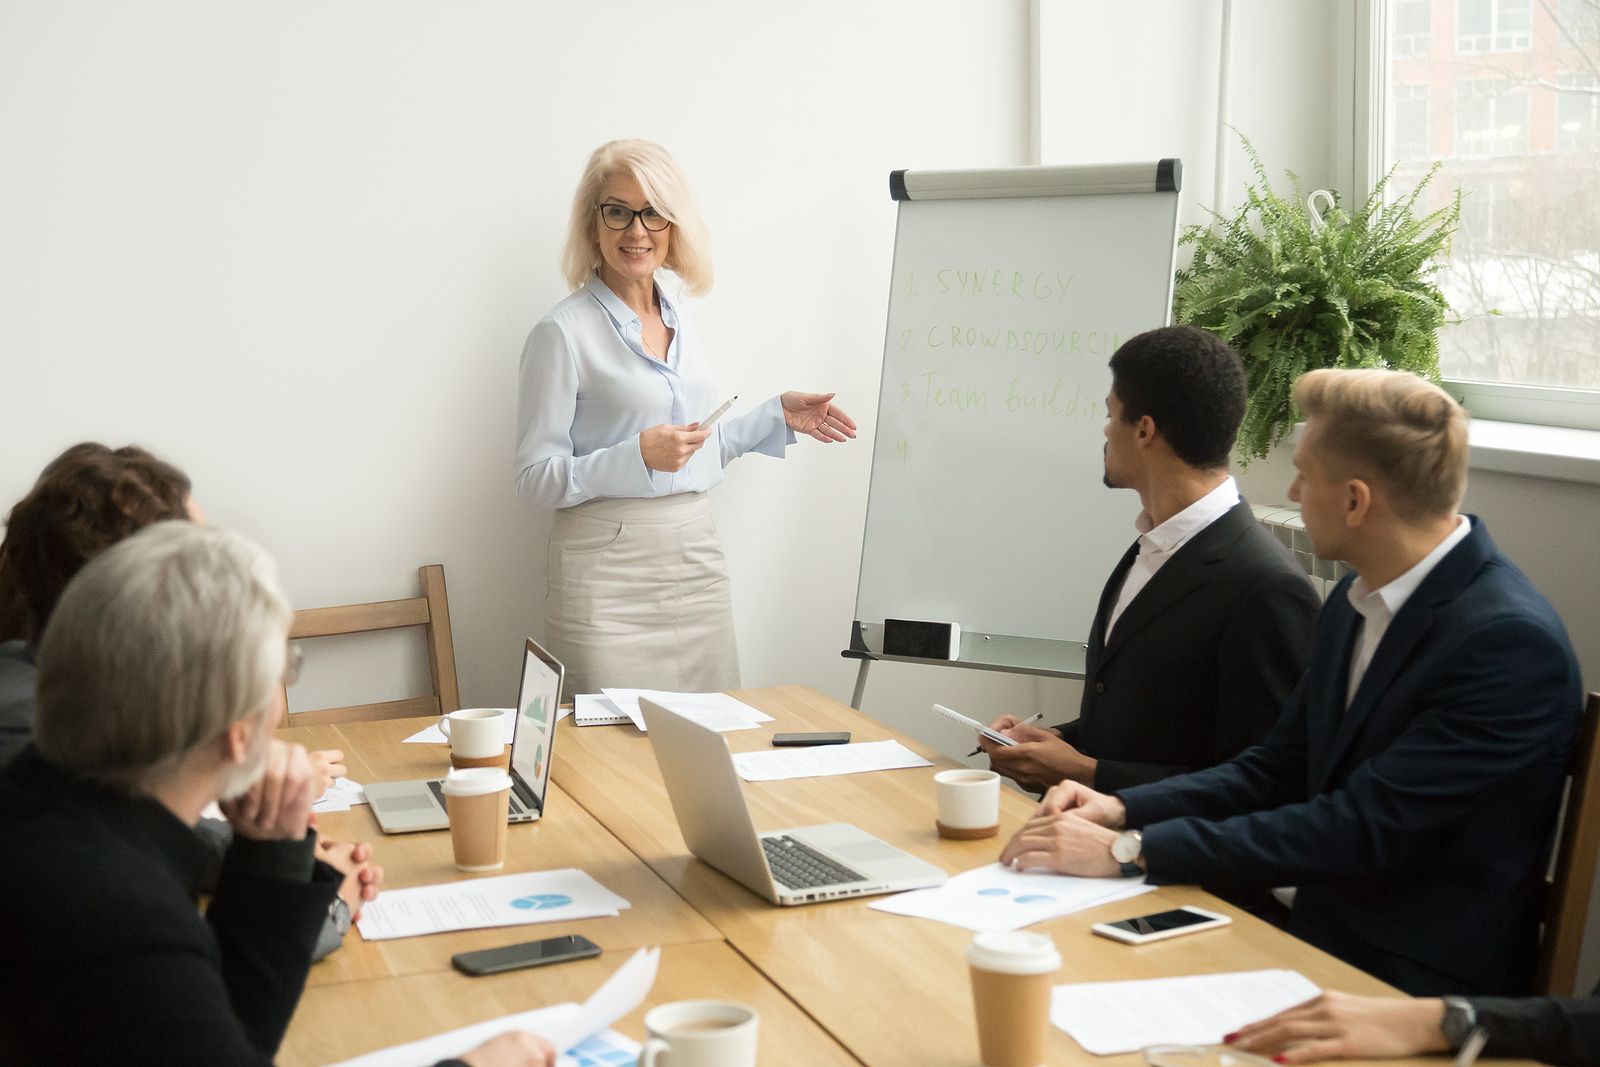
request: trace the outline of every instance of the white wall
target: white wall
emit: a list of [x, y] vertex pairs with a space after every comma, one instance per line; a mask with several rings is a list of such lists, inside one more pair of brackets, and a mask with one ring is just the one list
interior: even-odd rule
[[[546, 517], [523, 511], [510, 490], [516, 360], [526, 331], [564, 292], [555, 266], [572, 189], [588, 151], [607, 138], [642, 135], [668, 145], [689, 173], [714, 233], [719, 285], [697, 310], [722, 387], [753, 399], [784, 388], [836, 389], [867, 438], [851, 446], [797, 445], [784, 463], [747, 457], [713, 498], [729, 551], [746, 684], [806, 681], [847, 699], [854, 668], [838, 658], [852, 618], [895, 216], [885, 180], [891, 167], [1011, 165], [1027, 160], [1027, 3], [889, 5], [698, 0], [695, 4], [465, 2], [213, 3], [208, 0], [44, 0], [0, 6], [0, 142], [8, 146], [0, 211], [0, 350], [6, 402], [0, 438], [0, 500], [16, 500], [48, 459], [73, 440], [140, 441], [189, 470], [213, 521], [254, 535], [278, 557], [293, 600], [304, 606], [414, 594], [417, 564], [446, 564], [465, 702], [508, 703], [522, 634], [541, 632]], [[313, 650], [296, 707], [409, 695], [426, 678], [419, 642], [394, 638]], [[889, 714], [904, 706], [888, 678], [872, 692]]]

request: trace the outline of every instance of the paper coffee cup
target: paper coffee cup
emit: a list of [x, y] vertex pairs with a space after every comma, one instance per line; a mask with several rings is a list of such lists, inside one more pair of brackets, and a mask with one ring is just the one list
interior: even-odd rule
[[461, 871], [478, 872], [497, 870], [503, 867], [505, 859], [511, 777], [503, 770], [492, 768], [450, 770], [441, 787], [445, 799], [456, 865]]
[[[451, 747], [452, 760], [455, 766], [483, 766], [492, 764], [502, 758], [505, 748], [504, 717], [507, 713], [505, 709], [487, 708], [475, 708], [455, 711], [441, 717], [439, 726]], [[455, 762], [459, 760], [477, 762]]]
[[981, 932], [975, 935], [966, 952], [971, 977], [981, 1059], [983, 1067], [1041, 1067], [1046, 1061], [1052, 978], [1062, 965], [1059, 954], [1049, 936], [1021, 931], [1009, 932]]
[[992, 771], [973, 769], [956, 769], [940, 772], [934, 776], [937, 811], [936, 825], [940, 836], [955, 839], [977, 839], [997, 835], [999, 827], [1000, 776]]
[[732, 1002], [692, 999], [658, 1006], [647, 1013], [644, 1019], [648, 1034], [639, 1059], [639, 1067], [756, 1067], [759, 1016], [753, 1008]]

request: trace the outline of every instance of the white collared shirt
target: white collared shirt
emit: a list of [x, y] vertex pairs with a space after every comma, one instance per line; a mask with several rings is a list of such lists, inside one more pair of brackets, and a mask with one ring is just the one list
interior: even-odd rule
[[1464, 516], [1458, 515], [1455, 527], [1431, 552], [1405, 573], [1376, 589], [1370, 589], [1359, 575], [1346, 591], [1352, 606], [1362, 617], [1361, 629], [1351, 663], [1346, 702], [1348, 708], [1391, 622], [1432, 571], [1452, 549], [1471, 532], [1471, 522]]
[[653, 358], [643, 347], [641, 319], [596, 275], [581, 289], [561, 301], [530, 333], [521, 356], [518, 403], [518, 436], [514, 464], [516, 492], [528, 504], [565, 508], [599, 497], [653, 497], [708, 490], [722, 481], [724, 465], [750, 450], [779, 458], [795, 437], [786, 425], [779, 397], [774, 396], [741, 415], [720, 419], [712, 437], [678, 472], [651, 471], [644, 463], [639, 444], [640, 431], [662, 424], [684, 425], [704, 419], [725, 397], [718, 396], [692, 318], [656, 284], [663, 322], [673, 332], [665, 360]]
[[1114, 607], [1107, 621], [1106, 634], [1108, 639], [1121, 614], [1169, 558], [1190, 539], [1232, 509], [1241, 499], [1235, 480], [1230, 475], [1210, 492], [1158, 526], [1153, 526], [1148, 512], [1142, 511], [1134, 522], [1139, 533], [1139, 555], [1134, 559], [1125, 577]]

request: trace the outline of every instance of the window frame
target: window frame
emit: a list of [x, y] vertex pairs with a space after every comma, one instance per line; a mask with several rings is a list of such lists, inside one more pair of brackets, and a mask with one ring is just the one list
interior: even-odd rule
[[[1352, 204], [1364, 201], [1385, 171], [1384, 138], [1388, 109], [1388, 28], [1393, 0], [1354, 0], [1336, 41], [1338, 68], [1350, 83], [1341, 88], [1335, 120], [1335, 158], [1337, 171], [1346, 181]], [[1600, 431], [1600, 389], [1592, 390], [1446, 378], [1443, 385], [1475, 418], [1565, 428]]]

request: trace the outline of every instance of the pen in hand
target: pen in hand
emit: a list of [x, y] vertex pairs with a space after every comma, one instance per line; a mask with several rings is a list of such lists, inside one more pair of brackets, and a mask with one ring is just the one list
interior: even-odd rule
[[[1030, 725], [1044, 718], [1044, 712], [1039, 712], [1029, 718], [1018, 723], [1014, 726]], [[981, 754], [983, 750], [980, 746], [968, 754], [968, 758]]]

